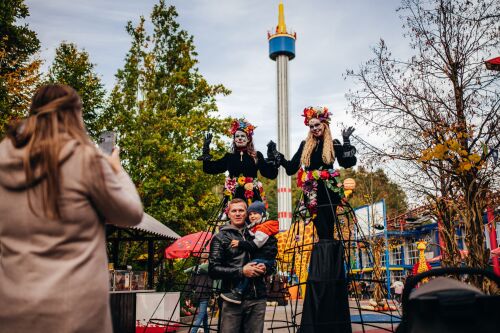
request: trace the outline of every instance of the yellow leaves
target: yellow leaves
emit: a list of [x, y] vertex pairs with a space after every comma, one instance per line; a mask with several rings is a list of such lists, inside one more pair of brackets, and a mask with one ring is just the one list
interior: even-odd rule
[[463, 172], [469, 171], [472, 167], [472, 164], [468, 161], [464, 160], [459, 163], [458, 171]]
[[422, 151], [422, 154], [420, 158], [419, 159], [420, 162], [424, 162], [432, 160], [433, 156], [431, 147]]
[[434, 150], [433, 154], [434, 158], [439, 159], [443, 159], [445, 154], [447, 150], [447, 148], [445, 145], [441, 144], [437, 144], [434, 149]]
[[481, 159], [481, 157], [477, 154], [472, 154], [468, 156], [468, 158], [471, 162], [476, 163], [478, 163]]
[[419, 160], [422, 162], [426, 161], [430, 161], [434, 159], [443, 160], [448, 150], [446, 146], [442, 144], [438, 144], [434, 146], [434, 147], [426, 149], [422, 151], [422, 154]]
[[447, 140], [447, 145], [449, 148], [450, 149], [454, 151], [459, 151], [461, 147], [460, 143], [456, 140], [454, 139], [450, 139], [452, 140]]
[[481, 156], [475, 153], [466, 156], [462, 158], [462, 159], [459, 163], [458, 170], [459, 172], [464, 173], [469, 171], [473, 168], [480, 170], [482, 167], [483, 161], [481, 160]]
[[419, 159], [425, 169], [427, 162], [433, 161], [447, 161], [449, 164], [450, 170], [454, 170], [459, 173], [467, 173], [473, 169], [480, 170], [484, 162], [481, 158], [480, 154], [467, 151], [462, 145], [459, 140], [460, 138], [464, 138], [468, 135], [464, 133], [459, 133], [456, 135], [458, 139], [452, 138], [448, 139], [441, 143], [438, 143], [429, 148], [422, 150]]

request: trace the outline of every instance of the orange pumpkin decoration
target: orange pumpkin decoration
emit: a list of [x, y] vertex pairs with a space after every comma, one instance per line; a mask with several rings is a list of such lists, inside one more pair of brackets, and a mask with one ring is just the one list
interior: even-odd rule
[[352, 178], [346, 178], [343, 183], [344, 189], [345, 190], [354, 190], [356, 185], [356, 183], [354, 179]]

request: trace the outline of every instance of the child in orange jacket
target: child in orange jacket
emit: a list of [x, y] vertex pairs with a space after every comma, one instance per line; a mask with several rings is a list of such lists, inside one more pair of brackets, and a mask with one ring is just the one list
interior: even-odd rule
[[[238, 247], [250, 253], [251, 257], [250, 262], [257, 263], [262, 263], [266, 265], [266, 272], [272, 272], [274, 269], [276, 256], [278, 251], [277, 244], [277, 240], [275, 236], [279, 231], [279, 222], [275, 220], [265, 221], [266, 210], [264, 204], [259, 201], [255, 201], [248, 207], [247, 212], [249, 217], [250, 223], [248, 227], [255, 238], [250, 241], [244, 241], [232, 240], [231, 247]], [[237, 304], [241, 304], [242, 296], [249, 283], [249, 278], [245, 278], [229, 293], [225, 293], [221, 294], [221, 298], [229, 302]]]

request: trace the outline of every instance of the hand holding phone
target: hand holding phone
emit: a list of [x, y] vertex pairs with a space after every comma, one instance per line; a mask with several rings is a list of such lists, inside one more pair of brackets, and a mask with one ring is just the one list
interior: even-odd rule
[[107, 156], [107, 159], [110, 164], [112, 168], [115, 173], [119, 173], [122, 169], [121, 162], [119, 156], [120, 151], [118, 147], [117, 147], [113, 149], [113, 151], [110, 156]]
[[107, 155], [111, 155], [116, 144], [116, 133], [112, 131], [106, 131], [100, 134], [100, 138], [99, 147], [103, 153]]

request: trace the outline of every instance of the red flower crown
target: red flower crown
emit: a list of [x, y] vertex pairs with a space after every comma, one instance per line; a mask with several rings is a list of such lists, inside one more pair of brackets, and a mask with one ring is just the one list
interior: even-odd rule
[[243, 118], [239, 118], [241, 119], [233, 119], [230, 129], [230, 134], [233, 136], [236, 132], [237, 131], [242, 131], [246, 133], [249, 137], [253, 136], [253, 132], [256, 127], [254, 126], [245, 119]]
[[304, 109], [303, 114], [302, 116], [305, 117], [304, 122], [305, 125], [308, 126], [311, 119], [314, 118], [326, 123], [329, 124], [331, 119], [330, 117], [331, 113], [329, 112], [327, 107], [308, 107]]

